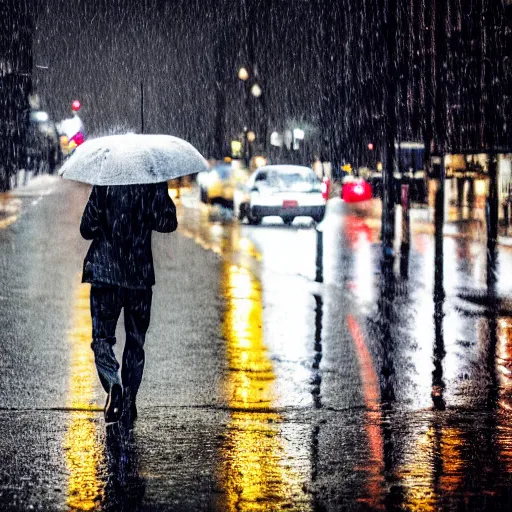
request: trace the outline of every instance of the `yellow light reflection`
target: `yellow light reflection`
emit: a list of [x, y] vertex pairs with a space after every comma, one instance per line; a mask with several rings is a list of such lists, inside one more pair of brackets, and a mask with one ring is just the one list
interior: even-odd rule
[[500, 393], [500, 405], [506, 409], [512, 409], [511, 399], [512, 395], [512, 318], [505, 317], [498, 320], [498, 331], [497, 336], [498, 340], [497, 347], [497, 368], [499, 377]]
[[17, 221], [19, 214], [21, 203], [21, 199], [12, 197], [10, 194], [0, 194], [0, 230], [4, 229], [8, 227], [12, 224]]
[[97, 379], [93, 353], [90, 347], [92, 329], [89, 305], [89, 285], [79, 283], [74, 294], [72, 313], [72, 326], [68, 334], [68, 340], [71, 347], [69, 392], [67, 405], [71, 410], [71, 420], [63, 444], [66, 456], [66, 463], [69, 473], [69, 477], [67, 493], [67, 505], [73, 510], [96, 510], [102, 494], [102, 488], [98, 476], [98, 469], [102, 455], [102, 449], [97, 443], [97, 426], [94, 420], [94, 411], [98, 411], [99, 407], [94, 404], [95, 384]]
[[430, 426], [425, 433], [419, 435], [416, 441], [415, 448], [411, 449], [412, 456], [405, 460], [404, 464], [398, 468], [397, 475], [402, 481], [406, 491], [403, 505], [404, 509], [421, 512], [428, 512], [438, 510], [438, 501], [440, 497], [445, 497], [459, 492], [464, 478], [464, 463], [462, 458], [463, 438], [463, 433], [461, 429], [452, 427]]
[[499, 448], [499, 452], [500, 466], [505, 473], [512, 473], [512, 427], [510, 419], [510, 411], [512, 411], [512, 317], [503, 317], [498, 320], [497, 338], [498, 336], [497, 349], [497, 371], [499, 382], [499, 405], [504, 413], [498, 415], [497, 439]]
[[16, 216], [10, 216], [4, 219], [0, 219], [0, 230], [6, 228], [15, 222], [19, 218]]
[[263, 339], [263, 312], [260, 285], [246, 269], [226, 262], [223, 267], [224, 291], [227, 307], [223, 325], [223, 333], [226, 340], [229, 369], [229, 377], [227, 382], [228, 404], [231, 411], [231, 419], [228, 426], [220, 478], [226, 494], [222, 510], [230, 511], [251, 510], [279, 510], [284, 506], [294, 505], [294, 510], [311, 510], [310, 501], [302, 489], [303, 480], [287, 463], [288, 452], [281, 429], [282, 418], [275, 408], [276, 392], [275, 373]]
[[249, 239], [245, 238], [239, 238], [240, 234], [238, 229], [237, 231], [233, 231], [233, 237], [237, 236], [236, 237], [238, 241], [238, 248], [242, 253], [247, 255], [259, 261], [263, 260], [262, 259], [262, 254], [258, 251], [253, 243]]
[[182, 235], [192, 240], [205, 250], [211, 251], [223, 257], [232, 257], [235, 252], [239, 254], [243, 259], [246, 258], [262, 261], [262, 255], [251, 241], [241, 235], [239, 224], [227, 227], [219, 224], [215, 224], [208, 229], [202, 229], [206, 226], [201, 225], [190, 228], [185, 227], [186, 222], [181, 222], [179, 230]]

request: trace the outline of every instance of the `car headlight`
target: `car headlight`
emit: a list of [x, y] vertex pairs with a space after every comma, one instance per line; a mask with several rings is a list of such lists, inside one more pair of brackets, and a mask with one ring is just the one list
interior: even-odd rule
[[211, 186], [213, 184], [217, 181], [219, 177], [218, 173], [214, 170], [209, 172], [207, 179], [207, 186]]

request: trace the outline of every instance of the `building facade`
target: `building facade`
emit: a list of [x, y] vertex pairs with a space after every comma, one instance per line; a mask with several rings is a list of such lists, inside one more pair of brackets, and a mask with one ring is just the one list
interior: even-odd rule
[[9, 189], [11, 176], [24, 165], [25, 157], [25, 141], [29, 120], [29, 98], [32, 88], [32, 24], [30, 3], [26, 0], [20, 0], [16, 2], [9, 1], [0, 3], [0, 99], [0, 164], [0, 191]]

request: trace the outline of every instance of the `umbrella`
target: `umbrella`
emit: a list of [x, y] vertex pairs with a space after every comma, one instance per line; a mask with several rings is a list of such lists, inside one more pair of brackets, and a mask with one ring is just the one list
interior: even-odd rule
[[91, 139], [80, 145], [60, 169], [59, 174], [65, 178], [95, 185], [121, 185], [144, 184], [163, 182], [186, 175], [200, 172], [208, 169], [208, 164], [201, 154], [189, 143], [177, 137], [166, 135], [134, 134], [123, 134]]

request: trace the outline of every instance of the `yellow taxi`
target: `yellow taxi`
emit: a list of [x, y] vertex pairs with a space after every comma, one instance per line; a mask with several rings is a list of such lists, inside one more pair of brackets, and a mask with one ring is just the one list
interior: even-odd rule
[[226, 160], [214, 164], [209, 170], [202, 172], [197, 175], [197, 183], [199, 191], [199, 197], [202, 202], [208, 204], [219, 204], [223, 206], [232, 207], [236, 188], [238, 184], [246, 182], [250, 172], [237, 160], [226, 159]]

